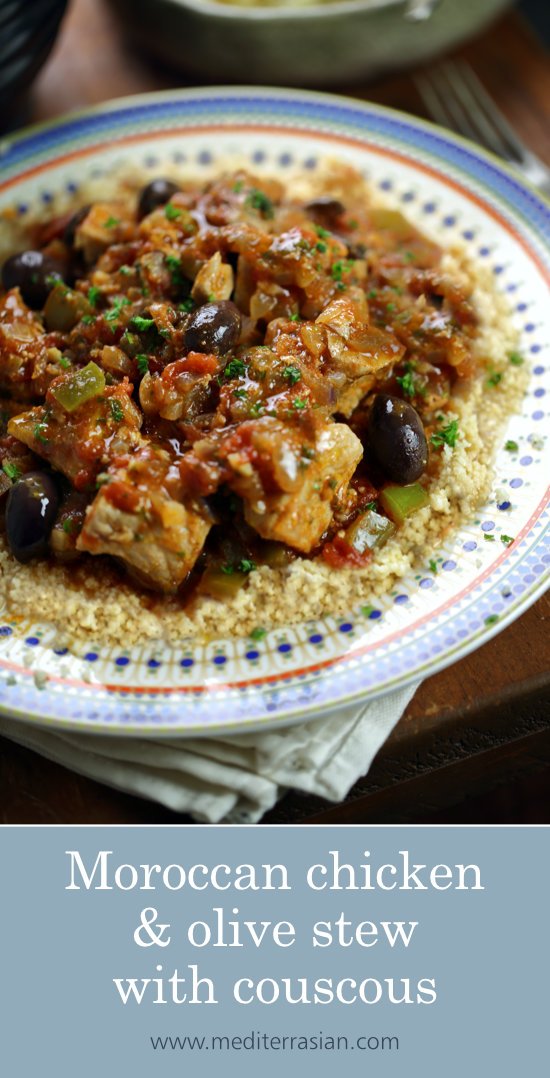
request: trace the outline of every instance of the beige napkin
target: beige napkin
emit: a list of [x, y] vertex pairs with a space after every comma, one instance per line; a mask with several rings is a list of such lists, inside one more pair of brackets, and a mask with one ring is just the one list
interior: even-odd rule
[[199, 822], [256, 823], [288, 789], [315, 794], [336, 802], [341, 801], [359, 777], [366, 774], [377, 751], [389, 735], [418, 687], [418, 683], [377, 699], [342, 709], [337, 715], [278, 730], [227, 737], [171, 739], [162, 740], [56, 732], [26, 723], [0, 717], [0, 734], [76, 772], [123, 791], [153, 800], [178, 813], [187, 813]]

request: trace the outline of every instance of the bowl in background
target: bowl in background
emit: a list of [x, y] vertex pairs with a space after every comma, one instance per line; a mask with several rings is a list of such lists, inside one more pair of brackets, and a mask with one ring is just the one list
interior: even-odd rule
[[344, 85], [391, 70], [408, 67], [426, 60], [482, 28], [512, 0], [331, 0], [306, 6], [244, 7], [215, 0], [110, 0], [128, 33], [138, 44], [161, 61], [182, 71], [187, 77], [207, 79], [211, 81], [306, 86]]

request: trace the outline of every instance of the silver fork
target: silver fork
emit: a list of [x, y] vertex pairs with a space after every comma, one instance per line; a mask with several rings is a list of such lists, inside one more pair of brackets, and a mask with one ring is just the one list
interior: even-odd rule
[[415, 81], [428, 112], [435, 121], [475, 141], [507, 161], [522, 173], [524, 177], [550, 197], [550, 169], [520, 140], [511, 126], [496, 105], [468, 63], [461, 61], [448, 61], [429, 71], [417, 76]]

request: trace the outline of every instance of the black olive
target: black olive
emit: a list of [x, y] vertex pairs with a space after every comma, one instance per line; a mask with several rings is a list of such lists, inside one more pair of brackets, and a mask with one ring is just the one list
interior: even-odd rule
[[32, 309], [39, 309], [44, 305], [55, 280], [63, 280], [63, 268], [59, 262], [40, 251], [34, 250], [27, 250], [14, 255], [7, 259], [2, 268], [2, 284], [6, 290], [19, 287], [23, 299]]
[[411, 405], [399, 398], [383, 394], [378, 394], [369, 414], [368, 433], [369, 445], [382, 471], [389, 479], [398, 484], [408, 484], [418, 479], [426, 468], [428, 457], [428, 449], [422, 422], [417, 412]]
[[235, 347], [239, 338], [241, 327], [241, 313], [234, 303], [228, 300], [223, 300], [203, 305], [190, 315], [185, 331], [183, 345], [185, 352], [192, 351], [224, 355]]
[[306, 210], [309, 215], [322, 224], [326, 224], [330, 226], [334, 225], [337, 221], [345, 212], [345, 207], [341, 201], [330, 196], [321, 196], [307, 203]]
[[84, 220], [87, 216], [91, 208], [92, 207], [88, 204], [76, 212], [70, 219], [65, 227], [63, 234], [64, 243], [70, 248], [72, 248], [74, 244], [76, 229]]
[[157, 178], [144, 187], [140, 193], [138, 203], [138, 218], [141, 219], [149, 214], [159, 207], [167, 203], [175, 193], [181, 189], [173, 182], [164, 178]]
[[13, 555], [22, 563], [47, 552], [49, 537], [56, 518], [59, 502], [59, 494], [57, 486], [52, 476], [44, 472], [29, 472], [20, 478], [11, 488], [8, 495], [6, 510], [6, 534], [9, 547]]

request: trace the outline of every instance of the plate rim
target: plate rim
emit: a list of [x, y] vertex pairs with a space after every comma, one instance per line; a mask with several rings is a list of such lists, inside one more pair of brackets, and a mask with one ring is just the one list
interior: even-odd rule
[[[289, 105], [298, 100], [317, 102], [326, 106], [347, 106], [366, 118], [375, 114], [394, 122], [398, 121], [410, 130], [423, 130], [443, 143], [468, 151], [469, 156], [488, 164], [532, 196], [545, 211], [550, 211], [550, 199], [494, 154], [470, 141], [427, 120], [390, 107], [344, 95], [284, 87], [244, 86], [195, 87], [123, 96], [82, 109], [74, 110], [59, 117], [26, 127], [2, 139], [2, 149], [6, 151], [38, 134], [62, 129], [76, 120], [113, 113], [121, 109], [133, 109], [142, 105], [194, 100], [224, 99], [237, 96], [288, 100]], [[135, 720], [119, 725], [89, 719], [47, 718], [37, 713], [27, 713], [9, 706], [9, 701], [0, 700], [0, 714], [39, 726], [112, 736], [180, 737], [215, 736], [222, 732], [234, 733], [247, 731], [273, 729], [327, 716], [363, 700], [372, 700], [407, 686], [418, 679], [418, 670], [400, 675], [397, 686], [357, 690], [333, 701], [309, 705], [288, 705], [273, 714], [247, 718], [241, 715], [209, 726], [191, 721], [184, 726], [157, 726]], [[548, 572], [514, 607], [501, 615], [495, 624], [486, 625], [448, 653], [430, 662], [428, 672], [420, 678], [429, 677], [481, 647], [523, 614], [546, 590], [550, 582]], [[25, 178], [24, 165], [14, 183]], [[178, 695], [178, 690], [167, 687], [167, 695]], [[377, 133], [373, 132], [370, 141], [375, 150]], [[496, 201], [506, 205], [506, 198], [497, 194]], [[252, 128], [254, 124], [244, 121], [243, 126]], [[437, 152], [432, 148], [429, 153], [437, 159]], [[529, 254], [536, 256], [536, 252], [528, 245]], [[87, 149], [92, 154], [94, 147], [92, 142]], [[312, 128], [311, 133], [314, 138], [319, 132]], [[229, 698], [225, 705], [232, 711]], [[54, 156], [49, 163], [56, 166]], [[544, 537], [542, 532], [535, 545]], [[232, 125], [223, 125], [230, 131]]]

